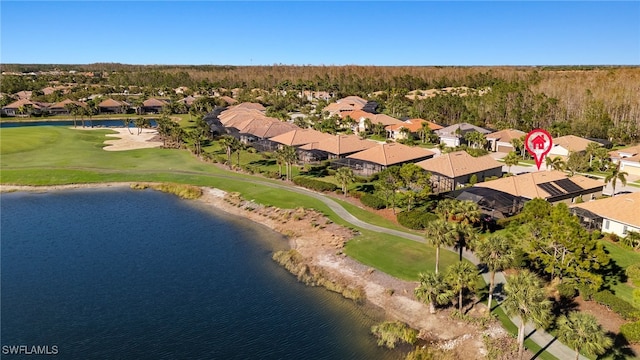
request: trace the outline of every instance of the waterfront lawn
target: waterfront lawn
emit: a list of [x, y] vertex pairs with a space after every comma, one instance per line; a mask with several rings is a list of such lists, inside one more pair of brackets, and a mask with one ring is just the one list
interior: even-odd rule
[[[370, 266], [400, 279], [411, 281], [417, 281], [419, 272], [433, 272], [435, 268], [435, 248], [429, 245], [390, 235], [369, 231], [363, 231], [361, 235], [347, 242], [344, 251], [347, 255], [366, 265]], [[444, 271], [446, 267], [458, 261], [458, 255], [441, 247], [440, 254], [440, 271]]]

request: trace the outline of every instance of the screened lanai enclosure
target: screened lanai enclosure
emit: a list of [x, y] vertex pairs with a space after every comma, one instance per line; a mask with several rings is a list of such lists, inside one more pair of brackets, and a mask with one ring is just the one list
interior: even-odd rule
[[518, 214], [522, 209], [526, 201], [526, 199], [503, 192], [487, 188], [473, 187], [466, 188], [450, 192], [445, 197], [454, 198], [462, 201], [467, 200], [475, 202], [478, 206], [483, 214], [489, 215], [497, 219], [509, 217]]

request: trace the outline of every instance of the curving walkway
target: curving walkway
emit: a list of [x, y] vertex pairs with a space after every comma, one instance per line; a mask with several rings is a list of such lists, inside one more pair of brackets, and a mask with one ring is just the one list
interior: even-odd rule
[[[405, 238], [417, 242], [425, 243], [425, 239], [422, 236], [382, 227], [367, 223], [358, 219], [350, 213], [339, 204], [326, 195], [304, 188], [259, 181], [252, 181], [261, 185], [274, 187], [313, 197], [321, 201], [325, 204], [340, 217], [351, 224], [364, 229]], [[530, 339], [540, 346], [541, 348], [559, 359], [575, 359], [575, 351], [562, 343], [557, 341], [555, 337], [541, 329], [537, 330], [531, 325], [525, 326], [526, 333], [525, 338]], [[476, 265], [480, 263], [478, 259], [472, 252], [466, 250], [462, 253], [464, 258]], [[496, 274], [495, 279], [496, 284], [506, 283], [505, 275], [501, 272]], [[489, 273], [483, 273], [483, 277], [486, 283], [489, 283]], [[519, 319], [515, 318], [510, 318], [513, 324], [519, 324]], [[588, 358], [580, 354], [579, 360], [588, 360]], [[456, 253], [457, 251], [449, 247], [447, 249]], [[535, 358], [540, 354], [537, 354], [533, 357]]]

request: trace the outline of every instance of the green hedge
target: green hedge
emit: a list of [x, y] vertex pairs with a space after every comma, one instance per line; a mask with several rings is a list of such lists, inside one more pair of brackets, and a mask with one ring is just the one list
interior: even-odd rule
[[412, 211], [404, 211], [398, 214], [397, 215], [397, 220], [401, 225], [411, 229], [420, 230], [424, 229], [428, 223], [438, 218], [438, 216], [432, 213], [427, 212], [420, 210], [414, 210]]
[[623, 324], [620, 328], [620, 334], [622, 334], [628, 342], [633, 343], [640, 343], [640, 321], [629, 323]]
[[366, 206], [377, 210], [386, 208], [386, 202], [378, 197], [374, 195], [368, 194], [364, 194], [360, 199], [361, 203]]
[[593, 297], [594, 300], [600, 304], [605, 305], [625, 319], [628, 320], [636, 320], [640, 319], [640, 310], [636, 309], [633, 305], [626, 301], [615, 296], [614, 294], [607, 290], [605, 290], [595, 294]]
[[302, 176], [298, 176], [293, 178], [294, 184], [310, 189], [318, 191], [326, 192], [330, 192], [334, 191], [339, 188], [334, 184]]

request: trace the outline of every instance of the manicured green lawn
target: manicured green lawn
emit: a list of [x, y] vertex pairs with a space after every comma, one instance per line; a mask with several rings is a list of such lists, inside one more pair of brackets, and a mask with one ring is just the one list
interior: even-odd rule
[[[362, 231], [362, 235], [348, 242], [344, 250], [346, 254], [362, 263], [376, 268], [386, 273], [404, 280], [417, 281], [419, 272], [433, 272], [435, 268], [435, 248], [425, 244], [385, 234], [367, 231]], [[440, 250], [440, 267], [441, 271], [458, 260], [457, 255], [445, 249]]]
[[[630, 265], [637, 263], [640, 263], [640, 253], [624, 248], [617, 244], [612, 243], [608, 241], [601, 241], [613, 260], [621, 267], [626, 269]], [[636, 288], [625, 283], [620, 283], [612, 286], [612, 289], [617, 296], [634, 305], [633, 296], [633, 291]]]

